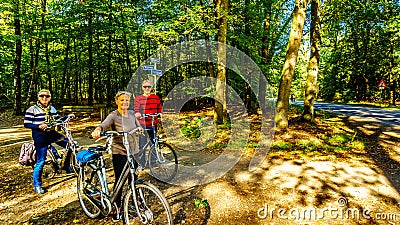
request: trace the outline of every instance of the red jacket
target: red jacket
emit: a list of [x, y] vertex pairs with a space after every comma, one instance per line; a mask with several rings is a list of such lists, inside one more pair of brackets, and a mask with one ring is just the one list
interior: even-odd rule
[[[162, 111], [162, 106], [159, 97], [155, 94], [151, 94], [148, 96], [140, 95], [135, 97], [134, 106], [134, 111], [136, 115], [136, 113], [145, 114], [152, 114], [161, 113]], [[147, 117], [146, 119], [142, 118], [143, 119], [139, 119], [139, 123], [146, 126], [147, 127], [151, 127], [151, 117]], [[155, 125], [157, 124], [157, 120], [155, 120]]]

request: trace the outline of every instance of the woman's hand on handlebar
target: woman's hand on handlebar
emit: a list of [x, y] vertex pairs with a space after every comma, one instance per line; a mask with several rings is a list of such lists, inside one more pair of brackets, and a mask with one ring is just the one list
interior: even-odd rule
[[99, 127], [95, 129], [91, 134], [92, 137], [96, 139], [99, 139], [97, 138], [101, 137], [101, 133], [102, 129]]
[[144, 129], [142, 127], [138, 127], [134, 129], [133, 132], [133, 133], [138, 134], [143, 134]]

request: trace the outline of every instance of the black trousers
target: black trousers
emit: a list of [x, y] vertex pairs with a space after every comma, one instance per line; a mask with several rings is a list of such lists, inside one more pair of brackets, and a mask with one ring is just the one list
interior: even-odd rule
[[[118, 154], [113, 154], [112, 156], [112, 160], [113, 164], [115, 179], [114, 186], [114, 190], [115, 192], [116, 185], [122, 174], [124, 168], [127, 161], [127, 157], [126, 155]], [[122, 204], [122, 190], [120, 190], [120, 191], [116, 197], [115, 201], [116, 205], [120, 208]], [[129, 175], [128, 180], [129, 184], [131, 182], [131, 178]], [[137, 165], [136, 160], [134, 163], [134, 166], [136, 169]], [[137, 176], [135, 173], [134, 178], [134, 180], [137, 180]]]

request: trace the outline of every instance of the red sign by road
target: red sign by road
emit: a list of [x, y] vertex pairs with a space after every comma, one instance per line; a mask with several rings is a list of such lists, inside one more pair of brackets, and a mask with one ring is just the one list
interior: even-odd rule
[[383, 79], [377, 84], [379, 85], [377, 85], [379, 89], [385, 89], [387, 86], [384, 80]]

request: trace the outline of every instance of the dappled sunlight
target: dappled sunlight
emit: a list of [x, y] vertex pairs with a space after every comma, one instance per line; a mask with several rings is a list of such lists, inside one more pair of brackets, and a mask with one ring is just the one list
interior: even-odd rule
[[[229, 162], [236, 158], [225, 158], [213, 167], [209, 164], [227, 151], [226, 145], [231, 137], [229, 124], [223, 124], [216, 127], [217, 133], [207, 149], [199, 151], [177, 149], [179, 164], [197, 170], [194, 174], [184, 173], [178, 175], [187, 186], [158, 183], [144, 170], [139, 176], [158, 186], [166, 196], [171, 206], [175, 224], [250, 224], [254, 225], [281, 224], [352, 224], [388, 224], [383, 221], [350, 218], [337, 220], [328, 218], [304, 220], [278, 218], [277, 209], [293, 210], [316, 209], [321, 211], [330, 207], [341, 209], [368, 209], [374, 212], [400, 212], [400, 185], [399, 181], [400, 161], [399, 128], [374, 123], [368, 125], [340, 116], [335, 119], [317, 117], [317, 123], [313, 124], [297, 122], [290, 124], [291, 130], [285, 133], [276, 133], [269, 154], [259, 167], [253, 171], [248, 170], [251, 154], [257, 145], [260, 123], [251, 123], [250, 138], [245, 148], [231, 146], [238, 155], [245, 153], [236, 165], [232, 166], [228, 172], [218, 174], [225, 162]], [[49, 191], [41, 196], [34, 194], [31, 185], [32, 168], [20, 166], [17, 162], [20, 143], [17, 141], [3, 148], [0, 168], [3, 172], [1, 193], [3, 201], [0, 205], [0, 220], [15, 223], [34, 223], [38, 220], [54, 224], [65, 222], [76, 224], [94, 224], [98, 225], [111, 224], [111, 218], [91, 219], [85, 217], [77, 200], [76, 189], [76, 178], [64, 174], [53, 179], [45, 180], [44, 186]], [[102, 144], [88, 139], [88, 133], [99, 123], [95, 121], [74, 121], [70, 127], [80, 145], [84, 147]], [[200, 118], [201, 111], [187, 115], [189, 123]], [[17, 133], [30, 135], [29, 130], [21, 129]], [[208, 177], [216, 177], [214, 181], [207, 183]], [[204, 177], [202, 185], [198, 185], [198, 179]], [[339, 201], [344, 199], [347, 204], [342, 206]], [[251, 115], [252, 120], [257, 121], [257, 115]], [[181, 123], [177, 130], [182, 135]], [[108, 168], [108, 173], [112, 174], [112, 169]], [[205, 125], [204, 132], [210, 128]], [[197, 131], [194, 126], [190, 131]], [[111, 183], [114, 177], [110, 176]]]
[[6, 146], [4, 145], [12, 144], [16, 142], [23, 141], [29, 141], [31, 138], [31, 131], [28, 129], [23, 128], [15, 129], [11, 128], [13, 129], [0, 129], [0, 140], [1, 146]]
[[[75, 184], [76, 180], [71, 178], [69, 181], [65, 181], [51, 186], [51, 182], [45, 182], [43, 186], [49, 190], [42, 196], [38, 195], [33, 192], [31, 184], [24, 184], [29, 187], [28, 192], [21, 196], [16, 196], [12, 199], [8, 201], [2, 202], [0, 205], [0, 209], [3, 209], [0, 217], [0, 221], [5, 220], [14, 219], [8, 222], [15, 221], [12, 223], [16, 223], [16, 221], [21, 221], [20, 222], [29, 220], [32, 216], [46, 213], [53, 208], [53, 204], [61, 207], [67, 204], [71, 201], [77, 199]], [[21, 213], [16, 217], [12, 216], [16, 211]], [[72, 188], [65, 189], [66, 186], [70, 186]]]
[[[0, 167], [2, 171], [3, 172], [14, 171], [12, 170], [20, 169], [22, 167], [18, 162], [18, 157], [14, 162], [10, 163], [11, 162], [0, 162]], [[25, 168], [29, 168], [31, 167], [27, 167]]]
[[[236, 212], [240, 212], [241, 207], [243, 203], [242, 202], [241, 196], [239, 196], [236, 192], [235, 188], [225, 183], [221, 182], [217, 182], [207, 186], [207, 187], [203, 189], [203, 193], [205, 197], [206, 195], [209, 202], [209, 203], [213, 205], [213, 212], [217, 214], [226, 212], [227, 211]], [[220, 191], [223, 190], [223, 192]]]
[[369, 129], [370, 128], [360, 127], [358, 129], [363, 132], [363, 133], [367, 135], [372, 135], [376, 133], [374, 131]]
[[[263, 187], [265, 194], [275, 199], [275, 201], [269, 201], [270, 205], [289, 207], [295, 203], [293, 201], [300, 203], [305, 207], [318, 207], [322, 208], [336, 202], [340, 197], [344, 197], [350, 202], [353, 207], [368, 208], [376, 212], [382, 210], [399, 212], [400, 195], [393, 187], [381, 170], [372, 169], [369, 165], [357, 162], [353, 163], [348, 163], [320, 161], [285, 161], [277, 159], [265, 161], [260, 169], [254, 172], [238, 171], [235, 174], [235, 180], [245, 185], [252, 186], [259, 186]], [[389, 202], [397, 202], [397, 206], [393, 208]], [[366, 201], [369, 205], [364, 205]], [[224, 186], [224, 190], [228, 190]], [[257, 184], [250, 184], [253, 182]]]

